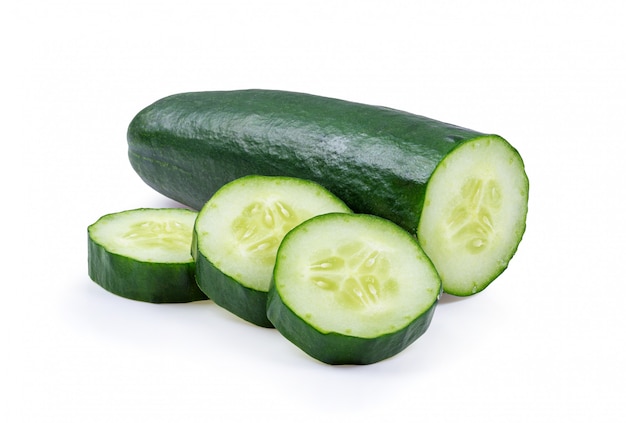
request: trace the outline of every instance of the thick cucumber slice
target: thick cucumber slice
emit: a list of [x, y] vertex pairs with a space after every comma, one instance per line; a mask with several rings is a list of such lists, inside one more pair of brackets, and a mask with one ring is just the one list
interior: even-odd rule
[[206, 295], [197, 287], [194, 277], [194, 262], [190, 253], [193, 227], [198, 212], [184, 209], [136, 209], [117, 213], [107, 214], [88, 227], [88, 273], [92, 280], [110, 292], [126, 298], [153, 303], [172, 303], [187, 302], [206, 299]]
[[266, 327], [272, 327], [266, 315], [267, 292], [270, 284], [278, 246], [287, 232], [305, 220], [317, 215], [332, 212], [350, 213], [350, 209], [338, 198], [316, 183], [295, 178], [281, 177], [247, 176], [226, 184], [213, 195], [201, 210], [195, 225], [193, 255], [196, 260], [197, 283], [202, 290], [217, 304], [249, 322]]
[[369, 215], [332, 213], [308, 220], [288, 233], [279, 248], [268, 300], [268, 317], [280, 333], [312, 357], [329, 364], [368, 364], [383, 360], [405, 349], [428, 329], [441, 291], [441, 283], [434, 266], [410, 234], [386, 219]]
[[525, 230], [529, 189], [529, 185], [522, 160], [517, 151], [501, 138], [496, 136], [485, 136], [463, 143], [449, 154], [436, 168], [428, 184], [424, 205], [418, 228], [418, 240], [435, 265], [442, 279], [444, 291], [457, 296], [467, 296], [482, 291], [507, 267], [516, 250]]

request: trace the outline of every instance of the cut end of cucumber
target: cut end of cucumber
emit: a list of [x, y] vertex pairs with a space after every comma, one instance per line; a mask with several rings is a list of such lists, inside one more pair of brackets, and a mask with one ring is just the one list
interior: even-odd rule
[[144, 208], [109, 214], [102, 217], [88, 227], [88, 272], [92, 280], [107, 290], [125, 298], [155, 303], [171, 303], [188, 302], [206, 299], [206, 295], [199, 289], [195, 281], [195, 265], [191, 252], [192, 234], [197, 212], [185, 209], [148, 209]]
[[253, 175], [238, 179], [222, 187], [205, 205], [200, 212], [195, 228], [198, 250], [206, 258], [218, 269], [244, 286], [255, 290], [268, 292], [277, 250], [286, 233], [300, 223], [316, 215], [331, 212], [351, 212], [343, 202], [318, 184], [305, 180], [286, 177], [270, 177]]
[[89, 236], [95, 242], [103, 246], [107, 251], [140, 261], [159, 263], [185, 263], [194, 261], [190, 252], [192, 233], [197, 213], [193, 211], [184, 209], [138, 209], [106, 215], [89, 227]]
[[418, 227], [417, 236], [422, 247], [434, 263], [442, 279], [444, 291], [452, 295], [467, 296], [482, 291], [500, 274], [505, 270], [518, 247], [524, 232], [527, 212], [529, 186], [522, 159], [516, 150], [502, 138], [492, 135], [473, 139], [462, 144], [449, 154], [436, 168], [428, 184], [423, 209]]
[[268, 295], [267, 316], [279, 332], [310, 356], [328, 364], [368, 364], [383, 360], [404, 350], [425, 332], [428, 328], [441, 292], [441, 282], [433, 265], [414, 238], [408, 232], [389, 221], [372, 215], [331, 213], [310, 219], [289, 232], [279, 247], [273, 281]]
[[280, 250], [274, 277], [276, 288], [285, 303], [312, 326], [322, 333], [332, 333], [365, 338], [374, 338], [397, 331], [405, 327], [436, 302], [440, 291], [440, 281], [431, 263], [419, 247], [406, 232], [388, 221], [368, 215], [347, 215], [330, 214], [307, 221], [290, 233]]

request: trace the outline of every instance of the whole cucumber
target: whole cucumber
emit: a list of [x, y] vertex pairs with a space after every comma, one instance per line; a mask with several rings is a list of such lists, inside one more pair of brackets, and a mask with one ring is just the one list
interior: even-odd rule
[[[441, 273], [445, 291], [460, 295], [469, 295], [481, 290], [505, 268], [516, 250], [524, 231], [528, 197], [528, 182], [521, 157], [515, 149], [500, 136], [486, 134], [399, 110], [295, 92], [253, 89], [229, 91], [193, 92], [171, 95], [155, 102], [139, 112], [130, 123], [128, 130], [129, 159], [134, 169], [147, 184], [164, 195], [198, 210], [222, 185], [246, 175], [289, 176], [315, 181], [339, 197], [356, 213], [372, 214], [389, 219], [416, 236]], [[460, 249], [447, 250], [447, 241], [467, 251], [466, 264], [488, 249], [489, 270], [459, 276], [463, 269], [448, 270]], [[499, 199], [490, 203], [480, 190], [471, 198], [467, 191], [475, 179], [480, 187], [489, 186]], [[427, 230], [420, 231], [420, 217], [433, 202], [437, 216]], [[436, 191], [426, 192], [436, 173], [442, 174]], [[449, 172], [449, 164], [458, 169], [468, 167], [462, 172]], [[485, 205], [491, 207], [489, 217], [481, 213]], [[502, 215], [517, 210], [509, 219]], [[459, 203], [468, 205], [460, 213]], [[495, 178], [496, 189], [488, 182]], [[419, 232], [429, 233], [420, 239]]]

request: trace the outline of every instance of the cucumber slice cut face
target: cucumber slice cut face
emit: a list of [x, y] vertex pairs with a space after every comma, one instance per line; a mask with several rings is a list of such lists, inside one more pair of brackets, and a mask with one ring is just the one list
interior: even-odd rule
[[427, 187], [423, 209], [417, 231], [418, 240], [435, 265], [443, 282], [443, 288], [446, 293], [458, 296], [468, 296], [484, 290], [492, 281], [506, 269], [522, 238], [525, 228], [528, 205], [529, 184], [522, 160], [518, 152], [503, 139], [496, 136], [485, 136], [468, 141], [453, 150], [437, 167], [432, 175]]
[[286, 338], [315, 359], [330, 364], [369, 364], [391, 357], [406, 348], [428, 329], [441, 291], [441, 281], [432, 263], [411, 235], [392, 222], [372, 215], [331, 213], [313, 218], [301, 224], [287, 234], [279, 248], [268, 300], [268, 318]]
[[153, 303], [178, 303], [207, 299], [206, 295], [200, 290], [195, 282], [194, 271], [195, 266], [191, 253], [192, 234], [197, 212], [185, 209], [164, 208], [160, 209], [149, 209], [143, 208], [104, 215], [88, 228], [88, 272], [91, 279], [110, 292], [126, 298]]
[[272, 327], [266, 315], [267, 294], [270, 284], [277, 250], [285, 234], [300, 223], [317, 215], [333, 212], [351, 213], [350, 209], [338, 198], [318, 184], [297, 178], [261, 176], [254, 175], [244, 177], [228, 183], [218, 190], [201, 209], [194, 230], [193, 255], [196, 260], [197, 284], [214, 302], [243, 319], [260, 326]]

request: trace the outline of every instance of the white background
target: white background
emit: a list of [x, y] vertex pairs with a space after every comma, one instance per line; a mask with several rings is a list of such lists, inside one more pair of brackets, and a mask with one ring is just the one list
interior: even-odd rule
[[[2, 284], [0, 368], [0, 420], [7, 422], [297, 421], [354, 422], [623, 422], [626, 418], [625, 280], [623, 273], [626, 206], [624, 201], [626, 137], [626, 7], [621, 0], [437, 1], [156, 1], [22, 1], [4, 2], [0, 9], [2, 180]], [[106, 213], [140, 207], [176, 206], [146, 186], [132, 170], [126, 155], [126, 127], [136, 112], [159, 98], [179, 91], [267, 88], [293, 90], [394, 107], [507, 138], [523, 155], [531, 185], [527, 232], [508, 270], [484, 292], [463, 301], [444, 298], [427, 333], [397, 357], [369, 366], [326, 366], [307, 357], [273, 330], [256, 328], [229, 315], [210, 302], [157, 306], [119, 298], [103, 290], [87, 277], [87, 226]]]

